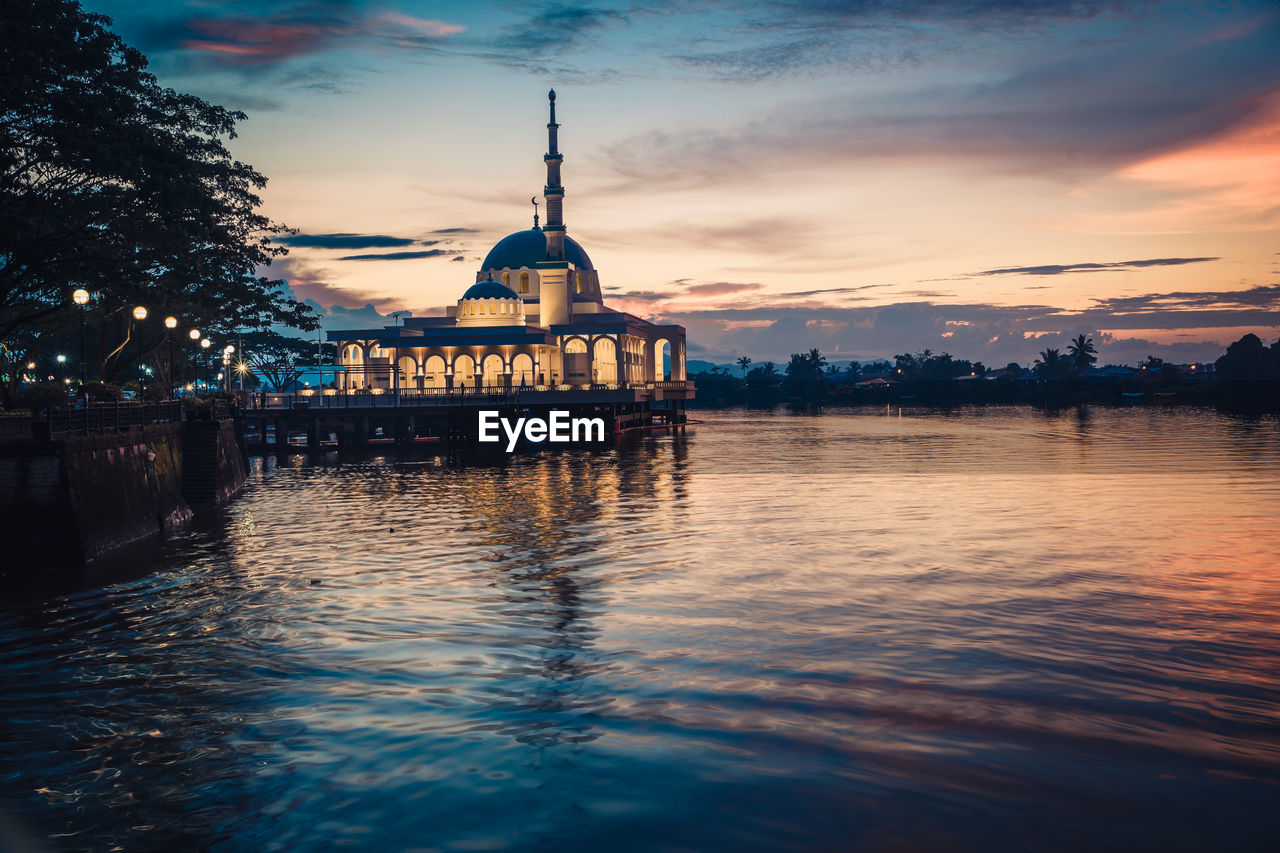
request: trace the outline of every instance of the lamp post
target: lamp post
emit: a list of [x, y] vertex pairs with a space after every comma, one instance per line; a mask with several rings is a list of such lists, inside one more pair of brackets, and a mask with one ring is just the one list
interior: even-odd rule
[[223, 380], [223, 391], [230, 392], [230, 371], [231, 357], [236, 348], [234, 344], [228, 344], [223, 348], [222, 359], [223, 369], [219, 378]]
[[56, 360], [59, 366], [59, 378], [65, 385], [65, 367], [66, 357], [63, 353], [56, 356]]
[[[140, 323], [146, 319], [148, 315], [148, 310], [143, 306], [135, 306], [131, 312], [134, 320]], [[139, 386], [139, 397], [145, 389], [145, 381], [140, 379]], [[139, 355], [140, 361], [143, 354], [142, 346], [139, 342]]]
[[[203, 357], [203, 360], [207, 362], [208, 355], [207, 357], [207, 351], [211, 345], [211, 341], [207, 338], [203, 338], [200, 342], [201, 347], [206, 353]], [[206, 379], [206, 386], [209, 384]], [[206, 370], [206, 376], [209, 371]]]
[[87, 378], [87, 372], [85, 350], [85, 332], [87, 305], [90, 299], [90, 293], [85, 288], [78, 288], [73, 293], [73, 302], [80, 306], [80, 355], [79, 372], [82, 390]]
[[[189, 331], [188, 336], [193, 343], [193, 345], [201, 339], [201, 331], [197, 328], [193, 328]], [[198, 361], [195, 361], [195, 357], [193, 354], [193, 360], [195, 368], [196, 377], [195, 378], [197, 382], [199, 377], [198, 372]]]
[[167, 384], [168, 390], [168, 399], [172, 400], [174, 396], [173, 371], [174, 365], [174, 354], [173, 331], [176, 327], [178, 322], [174, 316], [169, 316], [164, 319], [164, 324], [167, 330], [167, 336], [169, 347], [169, 354]]

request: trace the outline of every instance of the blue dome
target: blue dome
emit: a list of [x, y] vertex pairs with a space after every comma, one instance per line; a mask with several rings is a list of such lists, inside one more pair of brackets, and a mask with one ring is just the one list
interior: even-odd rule
[[[502, 239], [493, 247], [484, 260], [481, 269], [486, 270], [527, 267], [532, 268], [539, 262], [548, 260], [546, 250], [546, 240], [544, 232], [539, 228], [514, 233]], [[594, 270], [592, 263], [580, 244], [566, 235], [564, 240], [565, 246], [565, 259], [579, 268]]]
[[464, 294], [462, 299], [515, 299], [519, 298], [513, 290], [501, 283], [490, 278], [472, 285]]

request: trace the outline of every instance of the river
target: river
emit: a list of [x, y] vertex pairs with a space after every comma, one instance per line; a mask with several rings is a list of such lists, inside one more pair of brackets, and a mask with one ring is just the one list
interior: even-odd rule
[[601, 450], [561, 450], [450, 463], [419, 449], [348, 458], [259, 460], [243, 494], [171, 540], [133, 550], [93, 581], [0, 604], [0, 791], [10, 823], [58, 850], [923, 850], [1274, 849], [1280, 769], [1280, 423], [1197, 410], [976, 408], [947, 411], [873, 407], [810, 414], [737, 410], [697, 413], [704, 423]]

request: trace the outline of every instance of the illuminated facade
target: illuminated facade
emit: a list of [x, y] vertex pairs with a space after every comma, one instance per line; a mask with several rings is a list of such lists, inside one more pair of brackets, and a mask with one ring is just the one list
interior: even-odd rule
[[483, 389], [535, 389], [574, 390], [596, 387], [685, 386], [685, 329], [679, 325], [657, 325], [636, 316], [608, 308], [603, 302], [599, 275], [583, 247], [566, 234], [555, 111], [555, 91], [549, 93], [548, 151], [545, 156], [547, 225], [539, 227], [536, 213], [533, 228], [504, 237], [488, 253], [474, 282], [444, 317], [406, 318], [402, 326], [329, 332], [328, 339], [338, 345], [339, 386], [341, 390], [402, 393]]

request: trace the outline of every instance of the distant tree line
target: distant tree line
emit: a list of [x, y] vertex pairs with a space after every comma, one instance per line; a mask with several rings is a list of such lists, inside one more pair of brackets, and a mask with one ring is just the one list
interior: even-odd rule
[[720, 366], [694, 375], [700, 405], [850, 402], [895, 399], [932, 403], [969, 402], [1019, 402], [1062, 403], [1142, 398], [1164, 401], [1220, 403], [1280, 408], [1280, 340], [1269, 347], [1251, 333], [1236, 341], [1211, 365], [1178, 366], [1151, 354], [1134, 369], [1115, 364], [1097, 370], [1098, 351], [1092, 338], [1080, 333], [1063, 350], [1049, 347], [1039, 353], [1029, 369], [1012, 362], [999, 369], [931, 349], [895, 355], [892, 361], [850, 362], [842, 367], [834, 365], [816, 348], [794, 355], [781, 371], [774, 362], [756, 363], [747, 355], [737, 358], [738, 376]]

